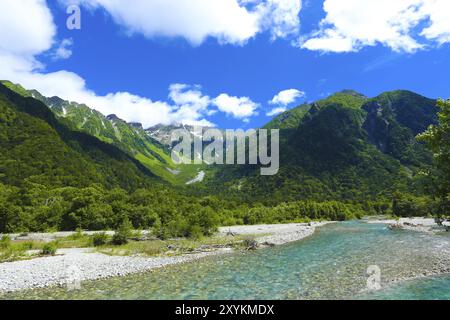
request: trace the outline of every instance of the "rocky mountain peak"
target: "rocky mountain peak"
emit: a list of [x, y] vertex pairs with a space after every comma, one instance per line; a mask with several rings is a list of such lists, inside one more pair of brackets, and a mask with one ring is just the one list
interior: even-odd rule
[[109, 115], [105, 118], [108, 120], [114, 122], [126, 122], [120, 118], [116, 115], [114, 114], [110, 114], [112, 115]]

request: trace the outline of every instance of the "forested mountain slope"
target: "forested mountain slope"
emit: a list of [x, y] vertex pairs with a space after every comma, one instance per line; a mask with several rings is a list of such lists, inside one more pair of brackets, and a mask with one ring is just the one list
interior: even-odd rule
[[[14, 84], [8, 81], [3, 81], [3, 84], [12, 90], [26, 97], [31, 97], [44, 103], [57, 117], [62, 122], [74, 130], [81, 131], [95, 137], [104, 142], [115, 146], [141, 162], [144, 166], [154, 174], [174, 184], [182, 184], [196, 175], [188, 170], [182, 170], [187, 168], [179, 168], [175, 166], [170, 157], [170, 151], [161, 143], [149, 136], [140, 123], [128, 123], [112, 114], [106, 116], [84, 104], [64, 100], [58, 97], [46, 97], [35, 90], [27, 90], [18, 84]], [[173, 174], [174, 171], [180, 171], [180, 174]]]
[[117, 148], [101, 141], [94, 137], [85, 133], [71, 130], [66, 124], [60, 122], [48, 108], [41, 102], [35, 99], [21, 96], [0, 84], [0, 150], [0, 164], [1, 181], [6, 184], [20, 186], [27, 182], [39, 183], [48, 186], [75, 186], [80, 187], [96, 183], [102, 184], [106, 187], [120, 187], [131, 190], [146, 184], [150, 177], [154, 177], [150, 171], [128, 155]]
[[431, 155], [414, 137], [432, 124], [436, 122], [436, 101], [408, 91], [389, 92], [372, 99], [350, 90], [346, 90], [314, 103], [301, 105], [274, 118], [265, 128], [281, 128], [280, 155], [280, 171], [276, 176], [262, 177], [256, 167], [217, 168], [216, 180], [209, 180], [211, 188], [218, 184], [214, 181], [221, 181], [225, 189], [239, 197], [250, 199], [259, 199], [266, 203], [277, 203], [302, 199], [356, 201], [375, 201], [388, 198], [396, 191], [413, 193], [417, 191], [414, 184], [418, 170], [431, 164]]

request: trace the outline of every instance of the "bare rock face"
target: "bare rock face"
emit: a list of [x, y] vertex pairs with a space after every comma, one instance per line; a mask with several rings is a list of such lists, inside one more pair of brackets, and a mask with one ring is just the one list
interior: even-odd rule
[[113, 122], [121, 122], [125, 123], [125, 121], [117, 116], [116, 114], [111, 114], [107, 116], [106, 115], [106, 119]]
[[389, 135], [390, 123], [383, 115], [383, 109], [381, 105], [375, 102], [366, 104], [365, 109], [368, 113], [366, 120], [364, 124], [364, 128], [368, 134], [369, 141], [377, 147], [377, 148], [384, 153], [388, 152], [387, 147], [388, 143], [387, 138]]
[[[179, 129], [183, 129], [187, 130], [190, 134], [192, 139], [199, 134], [195, 131], [196, 127], [189, 125], [185, 125], [176, 123], [171, 125], [163, 125], [161, 124], [145, 129], [145, 131], [151, 138], [168, 147], [172, 147], [172, 143], [171, 139], [173, 131]], [[201, 128], [203, 132], [209, 129], [214, 129], [206, 126]], [[223, 130], [219, 129], [223, 132]], [[218, 128], [213, 128], [216, 129]]]
[[136, 129], [140, 129], [143, 130], [143, 126], [142, 123], [136, 122], [133, 122], [129, 123], [130, 126], [136, 128]]

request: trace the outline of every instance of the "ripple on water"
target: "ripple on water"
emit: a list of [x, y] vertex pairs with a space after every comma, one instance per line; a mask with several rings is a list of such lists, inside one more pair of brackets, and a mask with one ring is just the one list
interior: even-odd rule
[[[225, 299], [348, 299], [369, 297], [374, 298], [383, 297], [384, 289], [372, 295], [363, 293], [366, 287], [368, 265], [377, 265], [381, 269], [382, 283], [384, 287], [400, 278], [407, 278], [439, 271], [444, 267], [450, 266], [449, 246], [450, 238], [406, 231], [390, 231], [383, 225], [360, 222], [347, 222], [323, 226], [312, 236], [302, 241], [288, 245], [243, 254], [239, 253], [228, 256], [214, 257], [183, 265], [174, 266], [143, 274], [83, 283], [82, 290], [68, 292], [63, 288], [54, 288], [14, 293], [5, 297], [16, 299]], [[406, 287], [402, 287], [400, 296], [407, 296], [404, 292], [414, 289], [411, 281]], [[418, 282], [417, 286], [433, 292], [434, 286]], [[396, 296], [396, 290], [389, 287], [390, 292], [385, 298]], [[450, 278], [446, 278], [439, 286], [450, 283]]]

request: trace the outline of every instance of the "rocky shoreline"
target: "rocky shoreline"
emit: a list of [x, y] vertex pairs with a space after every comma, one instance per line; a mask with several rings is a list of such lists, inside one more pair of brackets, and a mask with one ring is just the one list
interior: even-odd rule
[[367, 223], [378, 223], [387, 224], [389, 229], [394, 230], [398, 229], [407, 230], [426, 233], [433, 234], [441, 233], [447, 231], [450, 226], [450, 222], [444, 222], [441, 226], [436, 223], [435, 219], [431, 218], [419, 218], [401, 218], [397, 220], [390, 219], [386, 220], [381, 219], [379, 220], [368, 220]]
[[310, 223], [298, 223], [274, 225], [250, 225], [246, 226], [224, 227], [219, 229], [219, 233], [223, 235], [229, 234], [238, 235], [248, 235], [255, 236], [255, 240], [258, 246], [272, 246], [281, 245], [292, 242], [298, 241], [313, 235], [316, 229], [316, 228], [335, 222], [312, 222]]
[[[215, 254], [225, 253], [230, 252], [225, 249], [212, 252], [197, 253], [193, 254], [180, 256], [147, 258], [137, 257], [110, 256], [98, 253], [92, 252], [88, 249], [60, 249], [57, 256], [36, 258], [36, 259], [2, 263], [0, 266], [0, 293], [7, 293], [22, 290], [44, 288], [46, 287], [70, 285], [74, 280], [79, 281], [97, 280], [147, 271], [167, 266], [185, 263], [203, 258]], [[72, 278], [78, 274], [79, 275], [76, 279]]]
[[[413, 218], [401, 218], [397, 220], [391, 219], [370, 219], [365, 222], [372, 224], [385, 224], [391, 230], [405, 230], [434, 235], [441, 234], [445, 234], [449, 225], [448, 222], [444, 222], [443, 225], [438, 225], [434, 218], [411, 217]], [[450, 250], [444, 250], [439, 258], [435, 263], [433, 267], [428, 270], [419, 273], [413, 272], [407, 273], [400, 277], [388, 280], [387, 286], [395, 285], [401, 282], [415, 280], [428, 277], [450, 274], [450, 263], [449, 265]]]
[[[98, 280], [113, 277], [124, 276], [136, 273], [144, 272], [168, 266], [190, 262], [211, 256], [233, 252], [233, 248], [217, 248], [213, 250], [175, 256], [147, 257], [123, 256], [110, 256], [96, 252], [92, 249], [59, 249], [56, 256], [35, 258], [30, 260], [0, 263], [0, 294], [22, 290], [68, 285], [72, 278], [75, 270], [79, 281]], [[330, 222], [317, 223], [319, 222], [305, 224], [289, 224], [224, 227], [219, 229], [219, 235], [249, 235], [256, 241], [255, 248], [279, 245], [301, 240], [313, 234], [317, 228]], [[35, 239], [51, 241], [58, 237], [69, 236], [73, 233], [58, 233], [56, 234], [45, 234], [11, 235], [12, 240]]]

